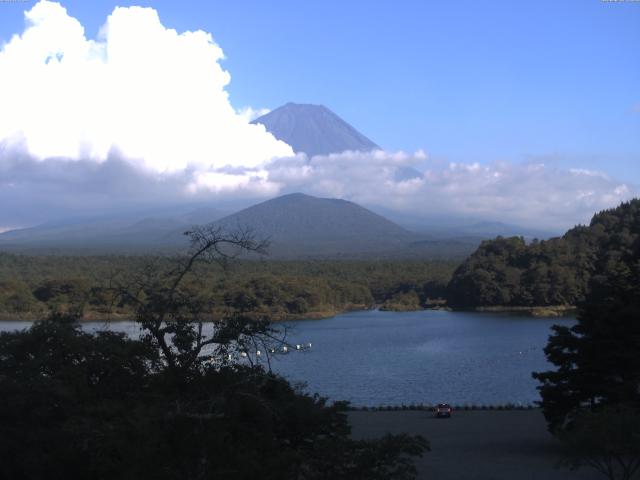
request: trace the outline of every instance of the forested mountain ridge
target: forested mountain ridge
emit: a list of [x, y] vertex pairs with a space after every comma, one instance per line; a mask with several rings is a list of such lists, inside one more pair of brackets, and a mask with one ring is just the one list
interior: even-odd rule
[[479, 243], [476, 239], [454, 238], [436, 239], [409, 231], [380, 215], [353, 202], [340, 199], [315, 197], [300, 193], [293, 193], [280, 196], [249, 207], [219, 220], [212, 224], [227, 231], [249, 229], [259, 237], [269, 239], [268, 255], [272, 258], [283, 259], [318, 259], [425, 258], [465, 258]]
[[256, 235], [270, 239], [270, 254], [283, 244], [288, 252], [294, 247], [307, 252], [318, 250], [371, 250], [403, 246], [413, 241], [422, 240], [421, 236], [408, 231], [385, 218], [355, 203], [339, 199], [319, 198], [299, 193], [293, 193], [265, 201], [247, 208], [214, 222], [216, 225], [232, 231], [238, 228], [249, 227]]
[[477, 250], [461, 265], [457, 268], [448, 286], [447, 295], [449, 304], [455, 307], [575, 305], [583, 300], [592, 276], [616, 268], [624, 268], [631, 252], [634, 262], [638, 261], [638, 246], [640, 242], [640, 199], [634, 199], [615, 208], [596, 213], [588, 226], [576, 226], [563, 236], [545, 241], [534, 241], [527, 245], [522, 237], [502, 238], [483, 242]]

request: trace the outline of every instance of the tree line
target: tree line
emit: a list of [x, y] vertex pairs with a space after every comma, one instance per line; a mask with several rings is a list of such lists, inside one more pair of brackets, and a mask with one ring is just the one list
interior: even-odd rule
[[[330, 315], [346, 310], [384, 304], [394, 308], [400, 305], [404, 309], [419, 309], [428, 299], [442, 296], [456, 264], [448, 261], [238, 261], [224, 271], [211, 265], [197, 265], [198, 275], [188, 281], [194, 294], [211, 294], [215, 300], [210, 314], [220, 315], [229, 310], [239, 310], [255, 316], [268, 315], [275, 320], [309, 316]], [[132, 317], [133, 305], [114, 297], [110, 291], [110, 283], [133, 276], [149, 268], [168, 268], [175, 259], [171, 257], [83, 257], [31, 256], [0, 254], [0, 314], [5, 318], [41, 318], [51, 312], [71, 312], [87, 319]]]
[[588, 226], [576, 226], [561, 237], [543, 241], [534, 240], [528, 245], [522, 237], [502, 238], [483, 242], [477, 250], [456, 269], [447, 288], [447, 299], [452, 306], [465, 308], [480, 306], [524, 306], [577, 305], [585, 299], [592, 278], [603, 268], [608, 268], [611, 262], [616, 263], [633, 248], [638, 236], [638, 217], [640, 209], [640, 200], [635, 199], [618, 207], [595, 214]]
[[578, 307], [577, 323], [572, 326], [554, 326], [545, 350], [546, 356], [555, 369], [532, 374], [540, 382], [541, 406], [551, 431], [565, 443], [569, 454], [565, 462], [571, 469], [589, 465], [611, 480], [619, 479], [630, 480], [640, 471], [640, 200], [633, 200], [618, 207], [595, 215], [589, 227], [582, 227], [569, 233], [569, 241], [576, 237], [586, 246], [579, 253], [588, 270], [588, 285], [577, 299]]

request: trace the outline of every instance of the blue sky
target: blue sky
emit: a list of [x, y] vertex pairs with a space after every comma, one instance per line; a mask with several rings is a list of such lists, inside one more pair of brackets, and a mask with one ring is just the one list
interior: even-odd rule
[[[325, 104], [388, 151], [423, 149], [432, 160], [487, 165], [502, 161], [513, 164], [544, 163], [548, 168], [597, 170], [637, 188], [640, 184], [640, 2], [609, 2], [597, 0], [479, 1], [336, 1], [332, 0], [214, 1], [62, 1], [69, 14], [82, 22], [88, 38], [94, 38], [115, 5], [138, 5], [155, 7], [164, 26], [180, 31], [201, 29], [211, 33], [227, 57], [220, 65], [232, 75], [228, 90], [233, 107], [275, 108], [289, 101]], [[0, 40], [6, 41], [24, 29], [24, 14], [35, 2], [0, 2]]]
[[[640, 2], [564, 1], [303, 1], [238, 1], [154, 1], [117, 2], [121, 5], [149, 5], [157, 9], [164, 24], [179, 31], [199, 29], [211, 32], [228, 57], [222, 64], [233, 75], [229, 90], [233, 106], [276, 107], [288, 101], [326, 104], [386, 149], [424, 149], [432, 156], [453, 161], [539, 160], [567, 167], [599, 169], [617, 177], [640, 183]], [[101, 1], [63, 1], [64, 6], [85, 25], [87, 35], [93, 37], [116, 3]], [[0, 36], [3, 40], [22, 29], [26, 3], [0, 3]]]

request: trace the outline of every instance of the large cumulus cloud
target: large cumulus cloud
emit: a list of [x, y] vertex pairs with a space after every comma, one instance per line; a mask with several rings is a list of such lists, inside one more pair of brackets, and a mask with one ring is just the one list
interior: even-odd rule
[[237, 114], [229, 101], [225, 88], [231, 77], [220, 65], [224, 53], [209, 34], [201, 31], [179, 33], [162, 25], [156, 11], [150, 8], [114, 8], [96, 40], [87, 39], [81, 24], [58, 3], [42, 1], [25, 13], [26, 27], [22, 35], [16, 35], [0, 50], [0, 104], [3, 110], [0, 119], [0, 137], [6, 146], [21, 149], [42, 160], [54, 157], [101, 162], [115, 149], [132, 163], [154, 172], [173, 172], [189, 168], [202, 170], [229, 165], [256, 166], [274, 157], [291, 155], [291, 148], [265, 131], [264, 127], [249, 124], [246, 116]]
[[542, 227], [564, 228], [587, 220], [594, 211], [614, 205], [637, 194], [635, 187], [588, 170], [561, 170], [538, 163], [519, 164], [500, 161], [492, 164], [436, 162], [422, 152], [352, 152], [308, 158], [303, 154], [293, 155], [291, 148], [248, 120], [264, 112], [248, 107], [237, 111], [230, 103], [226, 89], [231, 77], [220, 65], [224, 53], [207, 32], [178, 32], [162, 25], [155, 10], [143, 7], [116, 8], [106, 21], [97, 39], [87, 39], [81, 24], [56, 3], [41, 1], [25, 13], [26, 28], [0, 47], [0, 207], [0, 228], [26, 226], [57, 218], [194, 202], [210, 202], [243, 199], [246, 204], [296, 190], [319, 196], [343, 198], [420, 218], [441, 215], [500, 220]]

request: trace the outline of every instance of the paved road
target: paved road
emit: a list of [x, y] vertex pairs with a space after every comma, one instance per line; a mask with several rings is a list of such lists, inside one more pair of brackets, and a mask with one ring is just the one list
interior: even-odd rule
[[417, 411], [368, 412], [351, 412], [349, 416], [355, 438], [366, 438], [380, 436], [386, 433], [400, 433], [421, 434], [430, 441], [432, 450], [416, 462], [422, 479], [454, 480], [603, 480], [600, 474], [586, 467], [577, 472], [554, 468], [560, 457], [560, 444], [547, 432], [544, 418], [539, 410], [510, 411], [458, 411], [449, 419], [436, 419], [431, 412]]

